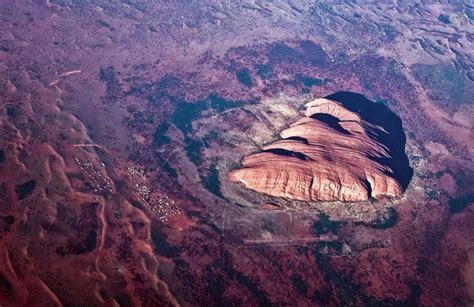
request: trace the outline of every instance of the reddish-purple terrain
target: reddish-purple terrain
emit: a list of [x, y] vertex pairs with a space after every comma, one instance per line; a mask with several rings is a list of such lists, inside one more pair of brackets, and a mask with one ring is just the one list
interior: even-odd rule
[[[471, 306], [474, 302], [474, 128], [474, 5], [402, 1], [381, 1], [371, 4], [337, 1], [324, 3], [304, 1], [147, 1], [65, 0], [1, 1], [0, 9], [0, 306], [312, 306]], [[382, 127], [396, 127], [397, 137], [386, 143], [393, 155], [378, 160], [381, 166], [402, 156], [404, 167], [393, 171], [404, 192], [396, 198], [384, 197], [357, 202], [299, 201], [256, 192], [228, 179], [229, 172], [241, 168], [242, 159], [281, 139], [279, 134], [303, 116], [304, 105], [312, 100], [343, 92], [357, 93], [367, 102], [352, 111], [368, 108], [370, 121]]]

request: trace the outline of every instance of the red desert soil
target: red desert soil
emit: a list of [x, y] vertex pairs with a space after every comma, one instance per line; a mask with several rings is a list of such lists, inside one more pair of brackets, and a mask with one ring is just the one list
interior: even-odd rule
[[[250, 189], [274, 196], [307, 201], [315, 200], [332, 201], [366, 201], [372, 196], [378, 198], [382, 196], [399, 197], [403, 191], [402, 184], [397, 180], [395, 154], [391, 152], [390, 147], [386, 142], [399, 135], [391, 135], [381, 126], [370, 122], [359, 112], [350, 110], [340, 102], [324, 98], [319, 98], [306, 104], [305, 116], [280, 133], [282, 139], [263, 147], [263, 151], [245, 157], [242, 163], [243, 167], [230, 173], [229, 176], [232, 181], [240, 182]], [[408, 162], [405, 158], [403, 162]]]

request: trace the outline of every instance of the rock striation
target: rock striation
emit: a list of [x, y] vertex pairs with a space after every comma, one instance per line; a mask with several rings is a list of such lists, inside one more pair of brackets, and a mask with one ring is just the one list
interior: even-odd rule
[[383, 105], [371, 102], [358, 94], [345, 92], [312, 101], [306, 105], [305, 116], [280, 133], [282, 139], [263, 147], [263, 151], [244, 157], [241, 168], [229, 173], [229, 180], [242, 183], [247, 188], [273, 196], [306, 201], [365, 201], [371, 197], [378, 198], [383, 196], [394, 197], [400, 196], [413, 175], [404, 150], [405, 138], [399, 118]]

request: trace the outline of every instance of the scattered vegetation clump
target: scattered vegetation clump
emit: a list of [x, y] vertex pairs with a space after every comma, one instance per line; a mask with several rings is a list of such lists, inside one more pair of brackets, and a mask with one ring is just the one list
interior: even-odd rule
[[452, 214], [460, 213], [461, 212], [465, 209], [473, 202], [474, 202], [474, 193], [472, 193], [457, 198], [451, 199], [449, 200], [448, 204], [449, 212]]
[[15, 191], [19, 200], [23, 200], [24, 199], [32, 193], [36, 185], [36, 183], [34, 180], [30, 180], [26, 182], [15, 187]]
[[231, 162], [233, 163], [229, 163], [227, 167], [229, 171], [235, 170], [241, 168], [242, 166], [241, 162]]
[[396, 210], [392, 207], [391, 207], [387, 209], [387, 211], [383, 214], [377, 214], [377, 218], [372, 222], [371, 223], [367, 223], [361, 222], [355, 224], [357, 225], [362, 224], [371, 228], [376, 229], [387, 229], [392, 227], [395, 226], [398, 221], [398, 214]]
[[186, 155], [192, 163], [197, 164], [202, 161], [201, 160], [201, 151], [204, 145], [200, 139], [191, 138], [186, 136], [185, 141], [186, 146], [185, 147]]
[[301, 276], [297, 274], [293, 274], [292, 277], [292, 283], [295, 288], [301, 293], [305, 295], [307, 294], [309, 288], [308, 283], [304, 280], [303, 280]]
[[220, 97], [214, 94], [210, 94], [207, 99], [196, 101], [191, 101], [180, 100], [173, 98], [171, 99], [173, 104], [175, 106], [175, 110], [172, 115], [172, 121], [177, 128], [181, 130], [185, 134], [189, 134], [192, 130], [192, 122], [200, 117], [201, 113], [211, 108], [217, 112], [223, 112], [229, 109], [239, 107], [243, 105], [243, 101], [238, 101], [228, 100]]
[[171, 138], [166, 135], [166, 133], [169, 128], [170, 124], [167, 122], [162, 122], [155, 130], [153, 141], [156, 147], [160, 147], [171, 142]]
[[105, 68], [100, 68], [99, 79], [101, 82], [105, 83], [106, 87], [106, 93], [105, 100], [111, 102], [116, 102], [121, 91], [121, 87], [117, 78], [116, 73], [114, 67], [110, 66]]
[[425, 190], [425, 194], [426, 196], [429, 200], [438, 199], [439, 195], [440, 195], [439, 191], [436, 190], [431, 188], [426, 188]]
[[177, 179], [178, 177], [177, 171], [171, 166], [168, 162], [161, 158], [158, 158], [160, 170], [161, 170], [166, 173], [174, 179]]
[[7, 106], [6, 109], [6, 113], [9, 118], [13, 120], [17, 119], [20, 114], [19, 110], [16, 107], [12, 106]]
[[253, 86], [253, 83], [248, 69], [246, 68], [242, 68], [244, 69], [241, 69], [236, 72], [236, 76], [239, 82], [244, 85], [250, 88]]
[[175, 110], [171, 118], [176, 127], [180, 130], [185, 134], [186, 134], [192, 131], [192, 122], [200, 116], [203, 111], [207, 109], [207, 104], [202, 101], [192, 103], [185, 101], [178, 101], [176, 105]]
[[223, 112], [229, 109], [237, 108], [242, 106], [243, 105], [243, 101], [241, 101], [237, 100], [237, 101], [225, 99], [217, 95], [213, 94], [212, 94], [208, 96], [209, 103], [211, 107], [212, 108], [217, 112]]
[[15, 294], [14, 290], [13, 285], [7, 277], [3, 272], [0, 272], [0, 293], [1, 297], [5, 298], [8, 302], [13, 302], [15, 299]]
[[286, 62], [289, 63], [297, 63], [301, 58], [301, 54], [299, 53], [294, 49], [283, 43], [276, 43], [271, 47], [269, 57], [270, 61], [274, 63]]
[[7, 225], [11, 226], [15, 221], [15, 217], [12, 215], [7, 215], [9, 216], [2, 217], [2, 219]]
[[325, 79], [309, 77], [302, 75], [297, 75], [296, 77], [296, 81], [299, 83], [301, 83], [306, 87], [318, 86], [322, 86], [325, 82]]
[[449, 16], [444, 14], [440, 14], [438, 17], [438, 20], [445, 24], [449, 24], [450, 22]]
[[334, 234], [336, 234], [339, 229], [340, 228], [342, 223], [338, 221], [334, 221], [330, 220], [328, 215], [324, 213], [320, 213], [318, 221], [313, 224], [312, 229], [317, 235], [323, 234], [327, 234], [330, 232]]
[[203, 179], [203, 183], [206, 189], [215, 195], [219, 197], [222, 197], [220, 186], [219, 172], [215, 163], [212, 163], [210, 167], [206, 177]]
[[382, 213], [378, 212], [375, 220], [370, 222], [364, 222], [362, 221], [356, 222], [353, 224], [357, 226], [361, 225], [375, 229], [387, 229], [392, 227], [395, 226], [398, 221], [398, 214], [396, 210], [392, 207], [389, 207], [386, 212]]
[[272, 72], [272, 68], [270, 65], [266, 64], [258, 64], [260, 65], [256, 65], [256, 73], [260, 78], [264, 79], [264, 80], [269, 78], [271, 76]]

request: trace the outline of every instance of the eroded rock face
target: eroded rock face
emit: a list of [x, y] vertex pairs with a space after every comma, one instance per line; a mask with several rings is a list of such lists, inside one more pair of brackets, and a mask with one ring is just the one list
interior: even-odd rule
[[306, 116], [294, 123], [280, 134], [282, 139], [264, 147], [262, 152], [250, 155], [243, 159], [242, 168], [229, 173], [230, 181], [241, 182], [249, 189], [274, 196], [307, 201], [319, 200], [324, 201], [362, 201], [383, 196], [399, 197], [413, 175], [404, 151], [405, 139], [400, 119], [386, 107], [369, 101], [359, 94], [345, 92], [314, 100], [306, 105]]

